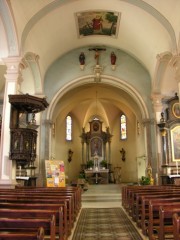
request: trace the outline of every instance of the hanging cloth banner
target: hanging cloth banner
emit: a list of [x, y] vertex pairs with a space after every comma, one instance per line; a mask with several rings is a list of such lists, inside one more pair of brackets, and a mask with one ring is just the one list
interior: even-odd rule
[[64, 162], [60, 160], [45, 160], [46, 178], [46, 186], [49, 187], [65, 187], [65, 175]]

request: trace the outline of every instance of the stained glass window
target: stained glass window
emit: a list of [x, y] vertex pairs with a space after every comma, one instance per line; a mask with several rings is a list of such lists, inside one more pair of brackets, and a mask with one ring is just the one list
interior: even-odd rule
[[127, 139], [127, 124], [126, 117], [123, 113], [120, 118], [120, 136], [121, 140], [123, 140]]
[[69, 114], [66, 118], [66, 139], [67, 141], [71, 141], [72, 139], [72, 118]]

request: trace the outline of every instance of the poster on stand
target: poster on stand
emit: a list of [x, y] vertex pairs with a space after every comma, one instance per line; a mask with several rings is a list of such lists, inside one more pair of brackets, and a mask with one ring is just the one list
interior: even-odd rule
[[49, 187], [65, 187], [65, 175], [64, 162], [60, 160], [45, 160], [46, 178], [46, 186]]

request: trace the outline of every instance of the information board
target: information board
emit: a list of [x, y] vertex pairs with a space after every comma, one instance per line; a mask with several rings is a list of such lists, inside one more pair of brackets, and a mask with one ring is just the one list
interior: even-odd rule
[[49, 187], [65, 187], [65, 173], [64, 162], [60, 160], [45, 160], [46, 176], [46, 186]]

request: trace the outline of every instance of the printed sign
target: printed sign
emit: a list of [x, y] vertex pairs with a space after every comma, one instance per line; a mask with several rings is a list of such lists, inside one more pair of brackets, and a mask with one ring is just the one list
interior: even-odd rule
[[47, 187], [65, 187], [65, 175], [64, 162], [60, 160], [45, 160], [46, 176], [46, 183]]

